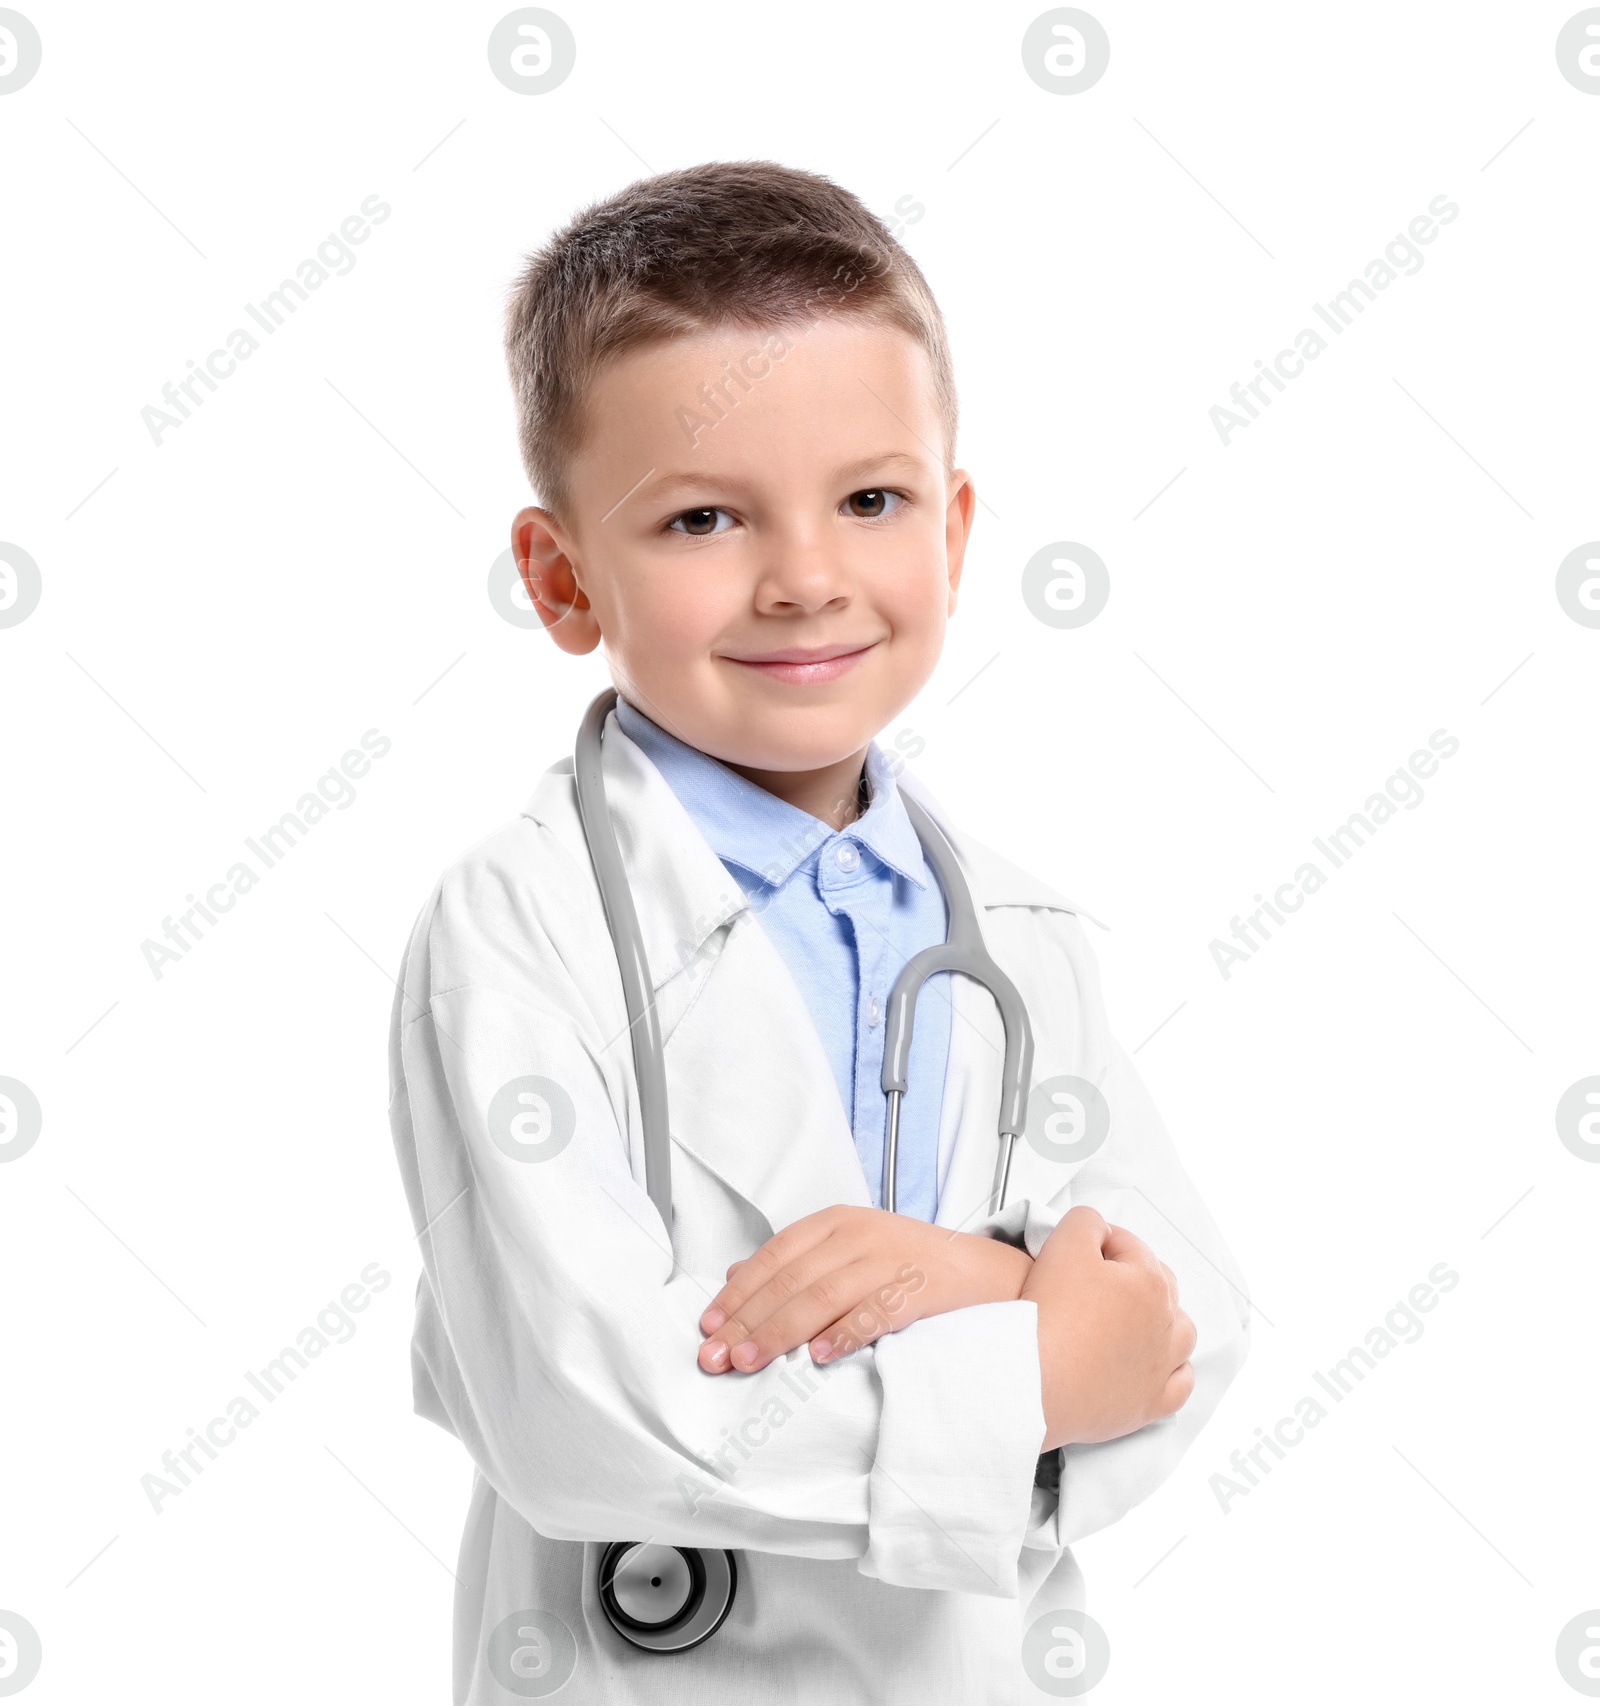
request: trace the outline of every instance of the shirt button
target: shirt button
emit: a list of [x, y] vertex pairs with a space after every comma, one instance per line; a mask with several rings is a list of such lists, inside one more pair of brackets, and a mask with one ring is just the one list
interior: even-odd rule
[[835, 854], [836, 863], [842, 871], [852, 872], [860, 865], [860, 853], [854, 844], [847, 839], [838, 844]]
[[872, 998], [869, 1002], [868, 1018], [869, 1022], [869, 1028], [874, 1028], [880, 1023], [882, 1016], [880, 1005], [876, 998]]

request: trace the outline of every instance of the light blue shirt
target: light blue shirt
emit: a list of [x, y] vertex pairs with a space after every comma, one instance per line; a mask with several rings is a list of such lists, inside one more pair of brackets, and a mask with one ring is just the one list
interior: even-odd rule
[[[744, 894], [802, 994], [830, 1064], [874, 1206], [881, 1206], [887, 1100], [881, 1086], [886, 1011], [892, 983], [910, 956], [946, 939], [945, 904], [880, 748], [870, 744], [865, 768], [871, 803], [858, 819], [839, 832], [680, 741], [619, 697], [616, 709], [621, 729], [650, 758]], [[940, 1117], [951, 1030], [949, 974], [937, 974], [926, 982], [917, 1010], [898, 1140], [897, 1211], [931, 1222], [937, 1214]]]

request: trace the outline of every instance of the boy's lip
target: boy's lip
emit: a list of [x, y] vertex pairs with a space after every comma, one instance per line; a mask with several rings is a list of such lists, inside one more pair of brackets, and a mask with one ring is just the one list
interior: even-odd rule
[[724, 655], [729, 661], [757, 671], [770, 679], [801, 684], [825, 683], [836, 679], [854, 667], [879, 642], [874, 641], [859, 645], [831, 645], [808, 648], [792, 647], [748, 656]]

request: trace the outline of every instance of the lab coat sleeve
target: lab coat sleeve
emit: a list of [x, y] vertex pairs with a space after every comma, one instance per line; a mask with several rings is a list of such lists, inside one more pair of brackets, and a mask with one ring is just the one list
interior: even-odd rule
[[900, 1585], [913, 1585], [935, 1568], [950, 1584], [985, 1593], [1016, 1593], [1016, 1561], [1030, 1519], [1037, 1454], [1044, 1430], [1037, 1334], [1037, 1307], [1030, 1300], [976, 1305], [923, 1319], [877, 1341], [874, 1348], [883, 1392], [881, 1428], [871, 1481], [871, 1544], [861, 1572]]
[[1041, 1548], [1061, 1547], [1110, 1525], [1164, 1482], [1210, 1418], [1247, 1355], [1251, 1313], [1243, 1276], [1192, 1182], [1130, 1057], [1109, 1034], [1095, 957], [1075, 917], [1057, 921], [1069, 964], [1066, 969], [1075, 989], [1082, 1060], [1110, 1108], [1110, 1126], [1101, 1148], [1078, 1167], [1064, 1190], [1047, 1199], [1017, 1204], [1018, 1218], [1012, 1227], [1034, 1255], [1068, 1207], [1084, 1204], [1138, 1235], [1174, 1272], [1181, 1306], [1197, 1327], [1193, 1392], [1181, 1410], [1114, 1441], [1063, 1447], [1057, 1456], [1059, 1496], [1037, 1491], [1024, 1545]]
[[[542, 1535], [563, 1540], [636, 1539], [857, 1561], [862, 1572], [898, 1585], [1014, 1596], [1036, 1444], [1041, 1436], [1035, 1308], [1019, 1301], [918, 1324], [890, 1348], [870, 1347], [816, 1370], [804, 1347], [753, 1375], [705, 1375], [694, 1360], [708, 1287], [676, 1265], [658, 1214], [632, 1173], [614, 1099], [622, 1094], [616, 1037], [604, 1036], [558, 948], [513, 913], [527, 904], [482, 879], [438, 892], [412, 935], [391, 1032], [391, 1127], [425, 1266], [413, 1355], [417, 1408], [456, 1432], [494, 1488]], [[1007, 1377], [986, 1387], [969, 1369], [999, 1357]], [[509, 1107], [525, 1140], [508, 1135]]]

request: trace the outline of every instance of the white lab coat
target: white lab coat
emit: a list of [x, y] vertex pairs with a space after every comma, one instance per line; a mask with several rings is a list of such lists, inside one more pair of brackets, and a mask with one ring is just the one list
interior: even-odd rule
[[[742, 894], [660, 775], [610, 717], [603, 749], [605, 778], [662, 1016], [672, 1126], [673, 1244], [648, 1196], [622, 986], [577, 815], [570, 759], [554, 765], [519, 818], [457, 860], [435, 888], [410, 938], [391, 1033], [391, 1124], [423, 1260], [412, 1361], [417, 1410], [457, 1434], [478, 1467], [457, 1570], [454, 1701], [506, 1701], [504, 1643], [490, 1656], [492, 1633], [517, 1612], [541, 1612], [554, 1635], [519, 1641], [518, 1694], [558, 1693], [565, 1706], [736, 1702], [987, 1706], [1041, 1698], [1021, 1669], [1021, 1635], [1042, 1613], [1084, 1604], [1069, 1542], [1109, 1524], [1167, 1477], [1244, 1359], [1249, 1325], [1241, 1275], [1186, 1175], [1130, 1061], [1108, 1034], [1094, 959], [1071, 903], [951, 827], [909, 777], [901, 781], [953, 836], [994, 955], [1027, 1000], [1036, 1041], [1034, 1082], [1068, 1072], [1100, 1086], [1113, 1114], [1109, 1137], [1088, 1161], [1064, 1166], [1017, 1142], [1005, 1215], [990, 1222], [1002, 1033], [994, 1001], [966, 978], [948, 979], [955, 1010], [941, 1120], [939, 1225], [1023, 1236], [1031, 1253], [1072, 1203], [1087, 1203], [1144, 1238], [1173, 1269], [1198, 1334], [1195, 1392], [1180, 1413], [1115, 1442], [1064, 1451], [1059, 1496], [1033, 1486], [1043, 1421], [1034, 1303], [998, 1302], [924, 1319], [814, 1374], [805, 1346], [755, 1375], [702, 1373], [697, 1319], [735, 1261], [808, 1212], [871, 1200], [831, 1071], [799, 990]], [[597, 1602], [596, 1567], [604, 1543], [618, 1538], [735, 1549], [739, 1590], [727, 1622], [705, 1645], [680, 1655], [643, 1654], [618, 1639]], [[571, 1140], [549, 1160], [514, 1159], [493, 1142], [486, 1111], [504, 1084], [532, 1074], [557, 1083], [573, 1105]]]

